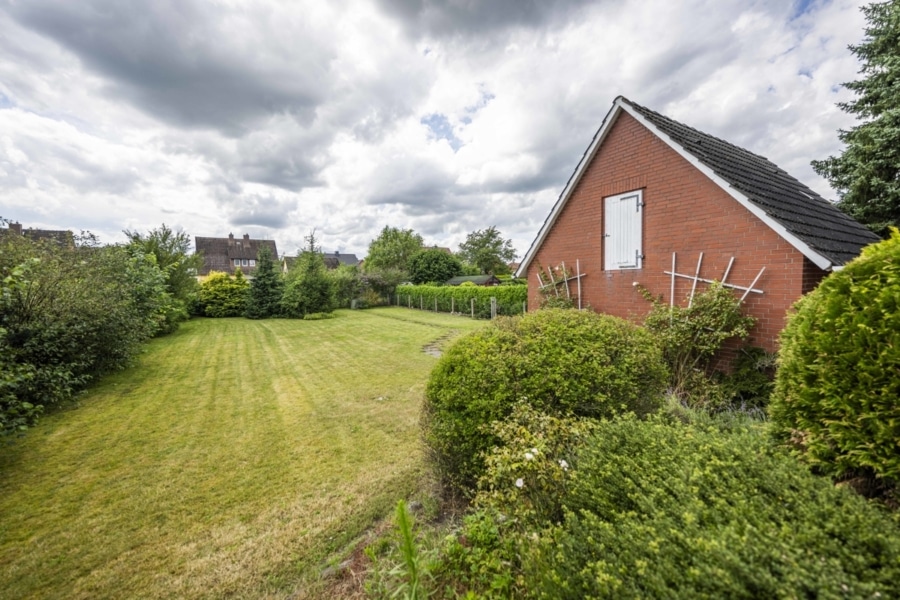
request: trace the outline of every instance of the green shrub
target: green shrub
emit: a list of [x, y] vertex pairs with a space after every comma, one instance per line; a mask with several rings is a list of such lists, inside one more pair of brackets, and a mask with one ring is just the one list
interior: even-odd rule
[[166, 328], [171, 321], [179, 318], [179, 306], [165, 288], [165, 273], [159, 269], [153, 256], [116, 246], [98, 247], [93, 236], [75, 238], [79, 243], [86, 242], [91, 245], [74, 246], [47, 241], [32, 241], [25, 237], [0, 233], [0, 432], [21, 431], [34, 423], [41, 411], [69, 400], [81, 389], [104, 374], [125, 367], [139, 351], [143, 342]]
[[491, 296], [497, 299], [497, 314], [507, 316], [519, 315], [523, 313], [523, 306], [527, 299], [527, 286], [498, 286], [488, 287], [478, 286], [471, 282], [465, 282], [458, 286], [412, 285], [403, 285], [396, 287], [401, 305], [434, 310], [436, 306], [438, 312], [456, 312], [466, 314], [470, 313], [473, 299], [475, 303], [475, 318], [491, 318]]
[[508, 418], [494, 423], [491, 428], [499, 443], [487, 454], [485, 474], [479, 479], [478, 490], [473, 502], [474, 510], [466, 518], [460, 531], [446, 540], [434, 570], [437, 584], [476, 590], [484, 597], [506, 598], [520, 594], [522, 590], [522, 561], [527, 556], [535, 534], [560, 519], [567, 488], [574, 474], [574, 457], [597, 425], [593, 419], [561, 418], [536, 411], [524, 403], [518, 403]]
[[895, 229], [890, 239], [864, 249], [862, 255], [825, 279], [816, 290], [800, 300], [782, 335], [779, 365], [770, 412], [776, 436], [823, 472], [836, 477], [871, 474], [889, 484], [900, 481], [900, 366], [900, 233]]
[[670, 306], [642, 289], [643, 296], [654, 304], [645, 320], [645, 325], [659, 341], [670, 373], [669, 390], [688, 405], [717, 408], [729, 401], [727, 393], [717, 385], [713, 377], [712, 362], [727, 340], [745, 338], [755, 323], [755, 319], [741, 314], [740, 304], [731, 290], [717, 283], [713, 283], [705, 290], [695, 295], [689, 307]]
[[216, 318], [244, 316], [246, 308], [250, 286], [238, 268], [233, 278], [224, 272], [211, 272], [201, 284], [198, 296], [198, 301], [205, 316]]
[[602, 423], [577, 458], [577, 475], [570, 483], [565, 502], [566, 516], [561, 524], [544, 530], [524, 565], [525, 589], [538, 598], [900, 598], [900, 528], [888, 515], [856, 495], [808, 472], [802, 465], [768, 446], [766, 436], [749, 427], [731, 432], [653, 420], [643, 422], [627, 417]]
[[629, 411], [644, 415], [657, 409], [662, 403], [666, 369], [654, 340], [646, 330], [624, 320], [591, 312], [559, 310], [542, 310], [523, 317], [498, 319], [490, 326], [469, 334], [450, 347], [435, 367], [427, 387], [423, 421], [426, 441], [439, 473], [452, 488], [470, 491], [484, 470], [484, 453], [499, 440], [488, 428], [492, 422], [507, 417], [518, 400], [526, 401], [536, 409], [553, 415], [603, 417]]

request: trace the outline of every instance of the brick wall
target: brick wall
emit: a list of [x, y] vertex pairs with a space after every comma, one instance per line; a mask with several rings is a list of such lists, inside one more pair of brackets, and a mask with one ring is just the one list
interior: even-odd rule
[[[748, 287], [762, 267], [767, 268], [755, 287], [764, 290], [763, 295], [750, 293], [745, 302], [745, 311], [758, 319], [750, 342], [774, 352], [778, 334], [784, 325], [786, 312], [793, 302], [817, 283], [825, 274], [783, 239], [627, 113], [622, 113], [614, 124], [528, 268], [529, 308], [538, 307], [540, 299], [536, 276], [539, 266], [550, 267], [564, 262], [571, 272], [579, 260], [582, 274], [582, 303], [598, 311], [639, 321], [650, 307], [633, 284], [638, 283], [669, 302], [671, 278], [663, 272], [671, 270], [672, 252], [676, 253], [676, 272], [694, 275], [700, 252], [704, 252], [700, 278], [721, 279], [732, 256], [735, 260], [727, 282]], [[603, 197], [643, 189], [643, 264], [640, 270], [603, 271]], [[692, 281], [676, 277], [675, 302], [686, 305]], [[698, 290], [707, 286], [699, 282]]]

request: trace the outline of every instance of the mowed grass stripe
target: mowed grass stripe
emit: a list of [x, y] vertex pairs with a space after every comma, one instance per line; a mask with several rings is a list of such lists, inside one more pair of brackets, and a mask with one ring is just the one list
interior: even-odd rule
[[420, 351], [423, 346], [447, 334], [483, 326], [481, 322], [402, 309], [381, 309], [369, 311], [341, 311], [335, 320], [305, 321], [193, 320], [174, 335], [153, 342], [137, 366], [108, 378], [84, 397], [79, 408], [51, 415], [25, 437], [5, 447], [0, 462], [0, 598], [164, 598], [279, 597], [299, 586], [308, 587], [326, 555], [360, 533], [372, 520], [389, 512], [396, 499], [416, 489], [422, 462], [416, 425], [427, 375], [436, 360]]

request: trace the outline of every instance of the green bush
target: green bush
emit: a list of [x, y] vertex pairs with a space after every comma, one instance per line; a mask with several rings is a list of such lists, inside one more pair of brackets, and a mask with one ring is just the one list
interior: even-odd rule
[[204, 315], [208, 317], [218, 318], [244, 316], [246, 308], [250, 286], [238, 268], [233, 278], [224, 272], [211, 272], [207, 278], [201, 283], [198, 299]]
[[596, 428], [596, 421], [589, 419], [556, 417], [534, 410], [525, 403], [518, 403], [509, 417], [493, 424], [492, 429], [499, 442], [486, 456], [486, 472], [479, 480], [477, 493], [473, 501], [474, 510], [466, 518], [460, 531], [446, 540], [434, 571], [437, 586], [461, 587], [480, 591], [483, 597], [506, 598], [520, 594], [522, 587], [522, 561], [528, 554], [528, 548], [533, 542], [533, 535], [562, 518], [562, 508], [568, 486], [574, 475], [574, 458], [582, 445]]
[[779, 365], [770, 412], [776, 436], [823, 472], [838, 477], [873, 475], [889, 485], [900, 481], [900, 329], [900, 233], [895, 229], [889, 239], [864, 249], [862, 255], [825, 279], [816, 290], [800, 300], [782, 335]]
[[900, 529], [890, 516], [846, 489], [834, 487], [829, 480], [816, 477], [790, 457], [770, 448], [766, 436], [751, 428], [738, 428], [731, 432], [653, 420], [643, 422], [627, 417], [600, 424], [577, 459], [577, 471], [565, 500], [566, 516], [561, 524], [547, 528], [532, 545], [524, 569], [525, 590], [537, 598], [900, 598]]
[[469, 334], [450, 347], [435, 367], [427, 387], [423, 419], [425, 438], [439, 473], [452, 488], [470, 491], [484, 470], [484, 453], [499, 440], [488, 428], [492, 422], [507, 417], [518, 400], [526, 401], [536, 409], [553, 415], [603, 417], [629, 411], [642, 415], [655, 411], [662, 403], [666, 369], [654, 340], [646, 330], [624, 320], [591, 312], [559, 310], [542, 310], [523, 317], [498, 319], [490, 326]]
[[34, 423], [41, 411], [71, 399], [79, 390], [104, 374], [125, 367], [139, 351], [143, 342], [166, 328], [170, 318], [177, 318], [178, 306], [165, 288], [165, 274], [159, 269], [153, 256], [141, 253], [130, 253], [120, 246], [97, 247], [92, 237], [76, 238], [79, 243], [86, 241], [91, 245], [68, 245], [47, 241], [38, 242], [4, 232], [0, 237], [0, 429], [5, 433], [21, 431]]
[[689, 307], [670, 306], [642, 289], [643, 296], [654, 304], [645, 320], [645, 325], [659, 341], [670, 373], [669, 390], [687, 405], [716, 409], [725, 405], [730, 399], [726, 390], [717, 385], [712, 368], [714, 359], [727, 340], [746, 338], [755, 323], [755, 319], [741, 314], [740, 304], [731, 290], [717, 283], [713, 283], [705, 290], [695, 295]]

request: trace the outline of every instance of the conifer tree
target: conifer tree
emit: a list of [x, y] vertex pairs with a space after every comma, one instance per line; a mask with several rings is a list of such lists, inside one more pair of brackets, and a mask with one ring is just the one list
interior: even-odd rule
[[284, 286], [282, 276], [275, 268], [272, 254], [269, 248], [264, 246], [257, 254], [257, 267], [254, 278], [251, 282], [245, 317], [252, 319], [260, 319], [278, 316]]
[[862, 62], [862, 79], [843, 84], [858, 95], [854, 100], [837, 104], [841, 109], [857, 116], [861, 123], [849, 130], [839, 131], [839, 137], [846, 145], [841, 155], [811, 162], [815, 171], [826, 178], [840, 196], [838, 207], [883, 237], [888, 237], [890, 226], [900, 226], [900, 1], [893, 0], [886, 2], [876, 2], [862, 8], [867, 21], [866, 36], [861, 44], [849, 46], [851, 50]]
[[285, 316], [301, 318], [311, 313], [327, 313], [333, 311], [335, 302], [332, 285], [327, 273], [323, 258], [320, 250], [316, 243], [315, 233], [313, 230], [306, 238], [307, 245], [299, 254], [293, 270], [289, 272], [281, 304]]

